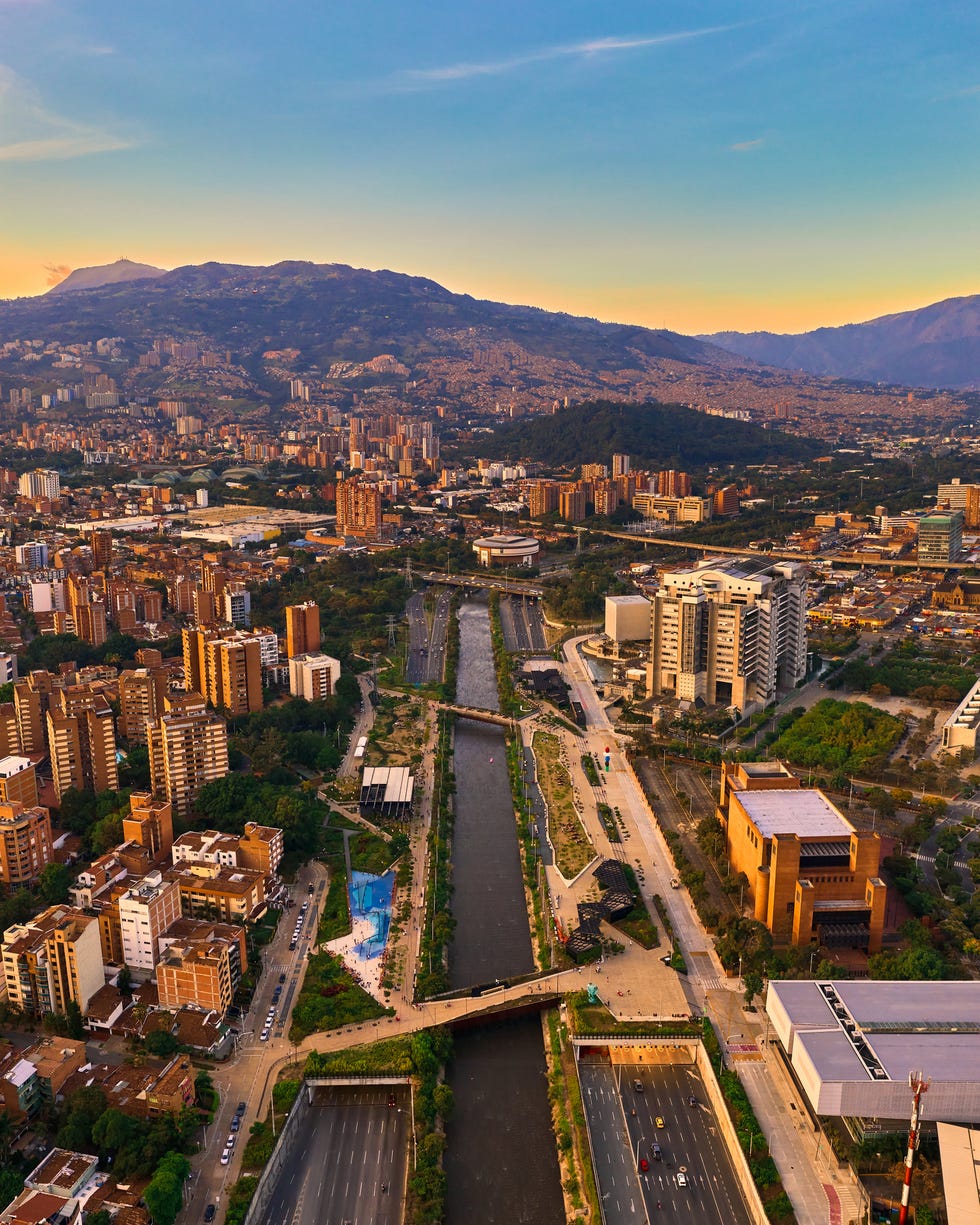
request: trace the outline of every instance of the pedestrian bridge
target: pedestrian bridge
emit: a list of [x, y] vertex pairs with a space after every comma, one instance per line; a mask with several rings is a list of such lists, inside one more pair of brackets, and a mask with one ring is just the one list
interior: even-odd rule
[[512, 718], [499, 712], [495, 712], [480, 708], [447, 703], [435, 703], [437, 709], [443, 710], [461, 717], [472, 719], [476, 721], [507, 727], [512, 727], [516, 721]]
[[422, 572], [416, 576], [429, 583], [454, 586], [465, 589], [484, 590], [495, 590], [508, 594], [521, 595], [533, 598], [540, 598], [543, 594], [543, 588], [540, 584], [514, 579], [475, 575], [450, 575], [440, 572]]

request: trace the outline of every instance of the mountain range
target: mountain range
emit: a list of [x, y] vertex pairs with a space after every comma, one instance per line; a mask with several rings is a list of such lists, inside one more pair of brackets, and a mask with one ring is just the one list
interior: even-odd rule
[[880, 317], [864, 323], [822, 328], [796, 335], [761, 332], [748, 333], [728, 332], [704, 335], [699, 338], [757, 362], [789, 369], [799, 369], [815, 375], [900, 384], [913, 387], [980, 388], [980, 295], [948, 299], [919, 309]]
[[[167, 271], [123, 259], [105, 267], [77, 270], [46, 295], [0, 302], [0, 344], [25, 337], [61, 345], [116, 336], [127, 348], [131, 374], [120, 374], [127, 392], [213, 398], [215, 384], [180, 371], [135, 371], [134, 358], [161, 338], [197, 341], [203, 350], [230, 353], [241, 380], [225, 379], [223, 392], [273, 404], [285, 402], [290, 377], [321, 377], [337, 388], [388, 387], [403, 403], [431, 406], [445, 401], [503, 417], [547, 409], [557, 400], [653, 400], [786, 422], [786, 429], [835, 439], [849, 436], [856, 420], [867, 433], [889, 428], [900, 418], [908, 427], [961, 421], [968, 412], [962, 401], [948, 394], [917, 395], [910, 404], [894, 382], [972, 386], [970, 355], [977, 349], [977, 299], [963, 299], [957, 327], [943, 305], [849, 329], [823, 329], [825, 360], [816, 341], [811, 362], [808, 337], [722, 335], [699, 337], [477, 299], [450, 291], [428, 278], [292, 260], [265, 268], [208, 262]], [[829, 337], [853, 332], [862, 337], [863, 368], [850, 368]], [[892, 386], [847, 385], [800, 371], [807, 363], [821, 375], [886, 381]], [[909, 361], [916, 352], [934, 359], [929, 378], [917, 379]], [[0, 369], [11, 380], [44, 372], [36, 365]], [[944, 336], [948, 371], [940, 369]]]

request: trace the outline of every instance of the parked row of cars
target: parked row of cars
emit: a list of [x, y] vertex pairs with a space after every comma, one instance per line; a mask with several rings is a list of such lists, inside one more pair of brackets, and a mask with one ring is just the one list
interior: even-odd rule
[[[237, 1139], [237, 1134], [240, 1129], [246, 1106], [245, 1101], [240, 1101], [238, 1105], [230, 1126], [230, 1131], [220, 1158], [220, 1165], [228, 1165]], [[215, 1204], [209, 1204], [205, 1211], [205, 1223], [213, 1220], [215, 1213]]]

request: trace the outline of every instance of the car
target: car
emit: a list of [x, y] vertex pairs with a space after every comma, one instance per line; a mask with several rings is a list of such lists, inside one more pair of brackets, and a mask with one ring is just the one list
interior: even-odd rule
[[292, 940], [289, 945], [289, 951], [294, 951], [296, 948], [296, 940]]
[[260, 1035], [260, 1041], [264, 1042], [268, 1041], [270, 1036], [270, 1032], [271, 1032], [269, 1027], [265, 1027], [262, 1031]]
[[644, 1086], [641, 1080], [635, 1078], [632, 1083], [633, 1088], [635, 1092], [640, 1093], [644, 1092]]
[[243, 1100], [238, 1103], [236, 1110], [236, 1114], [240, 1116], [244, 1115], [246, 1108], [246, 1102]]
[[281, 995], [281, 988], [278, 987], [274, 990], [272, 998], [274, 1003], [278, 1001]]
[[662, 1161], [663, 1157], [662, 1149], [658, 1143], [654, 1143], [652, 1146], [652, 1155], [657, 1162]]
[[639, 1162], [639, 1167], [640, 1171], [644, 1173], [649, 1171], [649, 1161], [645, 1158], [641, 1158]]
[[237, 1133], [239, 1129], [241, 1124], [240, 1117], [236, 1115], [232, 1119], [230, 1124], [230, 1128], [232, 1133]]
[[234, 1147], [236, 1139], [234, 1132], [230, 1132], [226, 1141], [226, 1148], [231, 1149]]
[[286, 981], [287, 976], [284, 972], [279, 975], [279, 983], [283, 985]]
[[696, 1096], [692, 1094], [688, 1099], [689, 1106], [696, 1107], [698, 1103]]
[[655, 1122], [657, 1129], [663, 1129], [665, 1126], [665, 1122], [663, 1116], [656, 1116]]
[[393, 1091], [389, 1091], [387, 1095], [386, 1105], [390, 1108], [395, 1107], [396, 1103], [396, 1096]]
[[671, 878], [670, 883], [670, 887], [673, 889], [680, 889], [680, 883], [677, 878]]
[[220, 1165], [228, 1165], [230, 1160], [230, 1150], [226, 1147], [222, 1152], [220, 1159]]
[[688, 1186], [688, 1181], [686, 1173], [680, 1170], [676, 1175], [676, 1179], [678, 1187], [684, 1187]]
[[209, 1224], [214, 1218], [216, 1214], [216, 1205], [213, 1203], [209, 1203], [206, 1208], [204, 1214], [204, 1221]]
[[308, 887], [308, 894], [312, 896], [315, 891], [315, 887], [313, 883], [310, 883]]

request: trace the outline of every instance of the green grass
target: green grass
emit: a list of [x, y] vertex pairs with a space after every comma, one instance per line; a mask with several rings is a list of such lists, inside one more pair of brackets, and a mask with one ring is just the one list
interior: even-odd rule
[[538, 782], [547, 807], [549, 837], [554, 847], [557, 867], [567, 880], [573, 879], [595, 857], [595, 851], [583, 826], [574, 802], [575, 794], [570, 775], [560, 756], [560, 741], [556, 735], [538, 730], [533, 737], [532, 746], [537, 766]]
[[321, 952], [310, 957], [302, 989], [293, 1011], [289, 1035], [291, 1041], [298, 1042], [313, 1032], [321, 1032], [393, 1014], [393, 1009], [383, 1007], [356, 983], [340, 958], [328, 952]]

